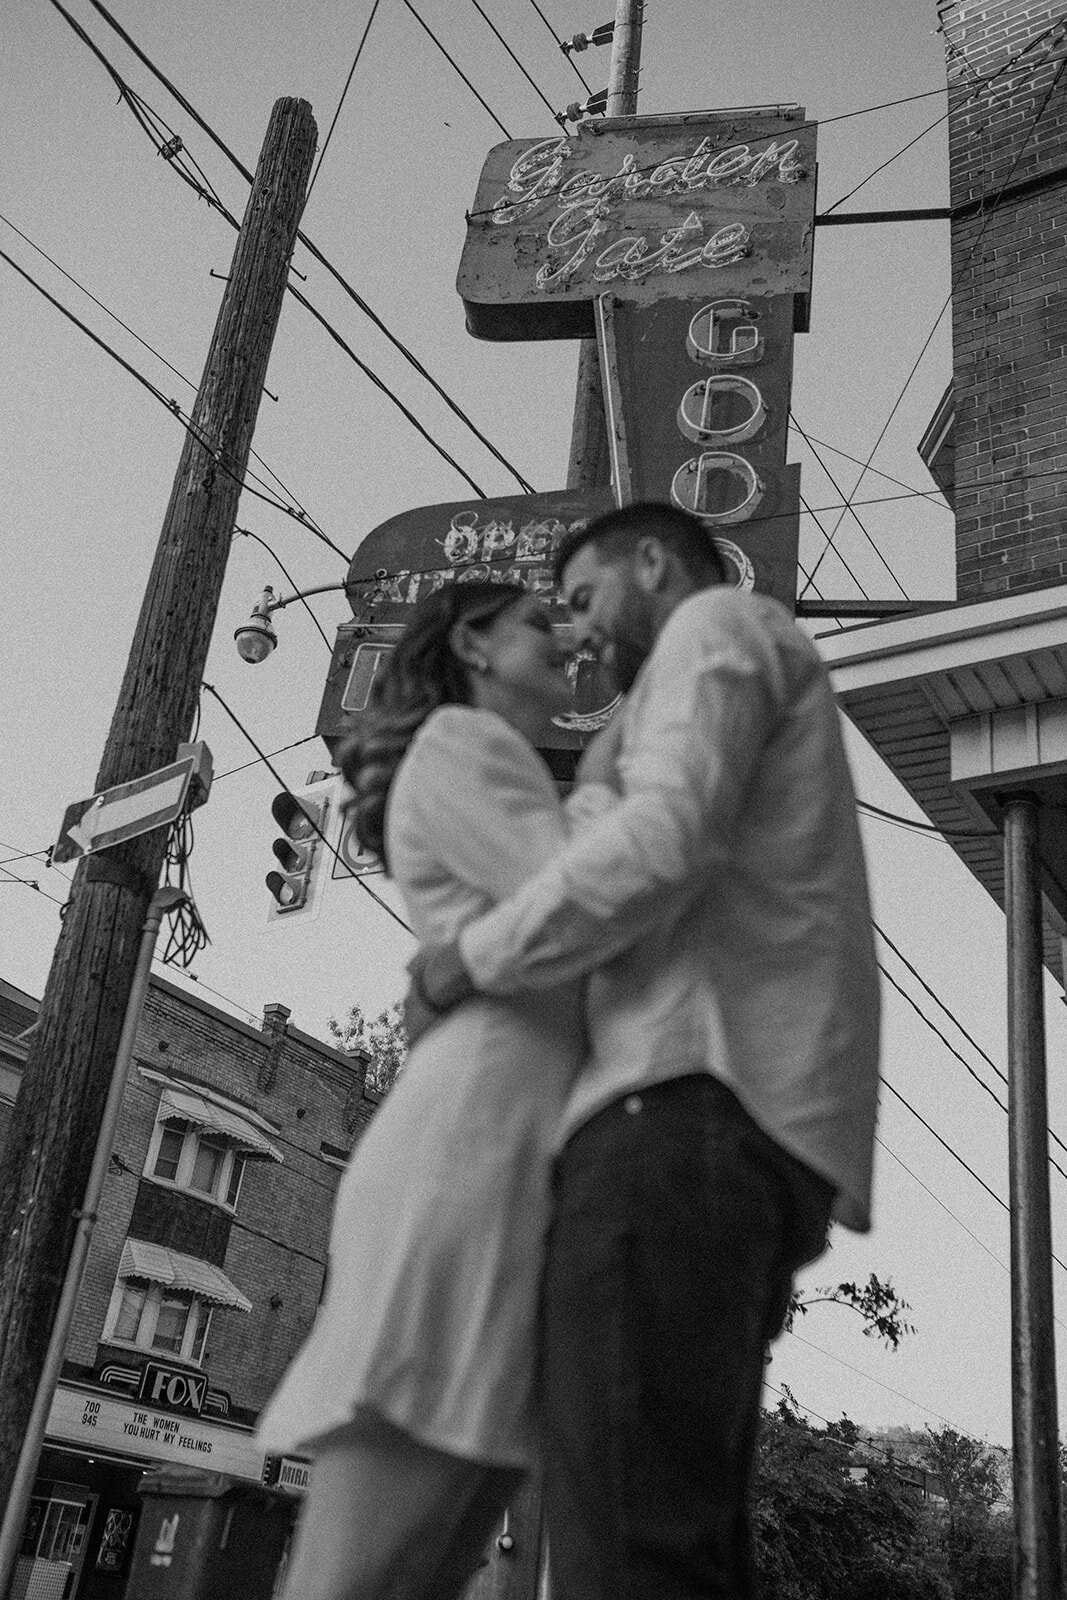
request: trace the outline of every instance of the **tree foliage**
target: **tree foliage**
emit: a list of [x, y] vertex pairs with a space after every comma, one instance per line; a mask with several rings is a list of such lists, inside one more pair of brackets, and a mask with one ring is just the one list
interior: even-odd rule
[[941, 1562], [931, 1562], [930, 1528], [921, 1501], [884, 1458], [854, 1469], [852, 1459], [859, 1432], [847, 1418], [820, 1431], [808, 1424], [787, 1397], [764, 1423], [759, 1444], [754, 1523], [760, 1600], [954, 1600]]
[[936, 1476], [943, 1493], [949, 1520], [954, 1527], [967, 1517], [980, 1516], [989, 1511], [1001, 1494], [1000, 1472], [996, 1458], [987, 1445], [947, 1426], [937, 1431], [928, 1428], [917, 1452], [918, 1463]]
[[904, 1315], [911, 1308], [897, 1293], [891, 1284], [880, 1280], [873, 1272], [863, 1285], [848, 1282], [817, 1288], [806, 1296], [793, 1291], [785, 1326], [790, 1329], [797, 1317], [805, 1315], [815, 1304], [838, 1304], [853, 1311], [862, 1318], [864, 1335], [881, 1340], [895, 1350], [906, 1335], [915, 1331]]
[[1000, 1490], [995, 1459], [982, 1443], [960, 1436], [928, 1435], [909, 1456], [927, 1447], [956, 1480], [958, 1517], [952, 1522], [945, 1501], [924, 1500], [891, 1450], [863, 1443], [855, 1425], [845, 1418], [820, 1430], [805, 1421], [789, 1395], [764, 1422], [760, 1440], [754, 1504], [759, 1600], [1011, 1600], [1012, 1536], [1010, 1515], [993, 1507]]
[[342, 1019], [330, 1018], [327, 1025], [339, 1048], [350, 1053], [361, 1049], [367, 1051], [370, 1057], [366, 1081], [369, 1088], [384, 1093], [392, 1086], [403, 1067], [408, 1048], [400, 1003], [394, 1003], [370, 1020], [359, 1005], [353, 1005]]

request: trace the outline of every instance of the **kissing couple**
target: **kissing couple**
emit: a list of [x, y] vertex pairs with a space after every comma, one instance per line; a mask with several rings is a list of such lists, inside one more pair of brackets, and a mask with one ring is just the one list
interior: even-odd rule
[[380, 675], [362, 728], [338, 751], [361, 844], [378, 855], [400, 888], [419, 945], [408, 1003], [410, 1057], [354, 1153], [336, 1199], [327, 1291], [314, 1328], [259, 1423], [262, 1447], [313, 1459], [312, 1481], [286, 1582], [287, 1600], [449, 1600], [461, 1592], [525, 1472], [544, 1473], [552, 1600], [751, 1600], [754, 1591], [748, 1505], [766, 1348], [783, 1326], [796, 1270], [822, 1253], [830, 1220], [867, 1230], [877, 1089], [879, 1003], [865, 870], [838, 713], [818, 651], [777, 601], [733, 588], [706, 526], [673, 506], [645, 503], [611, 512], [563, 538], [555, 573], [579, 646], [596, 652], [625, 699], [584, 751], [565, 800], [538, 751], [552, 717], [570, 707], [569, 657], [542, 602], [516, 585], [456, 582], [423, 601]]

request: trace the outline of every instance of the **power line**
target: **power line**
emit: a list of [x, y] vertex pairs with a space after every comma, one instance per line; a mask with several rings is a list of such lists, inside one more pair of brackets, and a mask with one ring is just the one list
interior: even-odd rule
[[512, 136], [508, 130], [488, 104], [442, 43], [422, 17], [410, 0], [403, 0], [403, 4], [419, 24], [451, 66], [503, 134], [506, 139], [511, 140]]
[[[1011, 1208], [975, 1171], [947, 1140], [942, 1137], [932, 1126], [883, 1075], [881, 1082], [927, 1130], [935, 1139], [968, 1173], [997, 1204], [1010, 1215]], [[1067, 1271], [1067, 1265], [1052, 1251], [1051, 1258], [1061, 1269]]]
[[[860, 530], [904, 598], [908, 598], [907, 593], [893, 569], [882, 553], [872, 536], [850, 504], [849, 511]], [[794, 414], [790, 411], [790, 419], [811, 451], [823, 472], [830, 482], [834, 490], [847, 501], [847, 497], [813, 442], [798, 422]], [[835, 552], [841, 560], [840, 552]]]
[[1004, 1272], [1010, 1276], [1010, 1267], [999, 1258], [934, 1192], [885, 1142], [877, 1133], [874, 1140], [935, 1202], [941, 1209], [955, 1221], [958, 1225]]
[[[957, 1050], [895, 978], [880, 961], [877, 963], [879, 970], [901, 997], [905, 999], [920, 1018], [941, 1041], [950, 1052], [960, 1063], [979, 1086], [985, 1091], [1004, 1114], [1008, 1115], [1008, 1107], [995, 1092]], [[1067, 1174], [1057, 1168], [1066, 1179]]]
[[[1008, 1107], [948, 1039], [936, 1024], [888, 971], [882, 963], [877, 962], [879, 969], [887, 980], [907, 1002], [926, 1025], [939, 1039], [970, 1075], [994, 1101], [1007, 1117]], [[970, 1041], [970, 1036], [948, 1008], [884, 934], [872, 917], [872, 924], [877, 932], [894, 951], [945, 1013]], [[983, 1052], [979, 1051], [997, 1076], [1007, 1085], [1008, 1081], [1004, 1074]], [[1067, 1181], [1067, 1173], [1050, 1154], [1048, 1162]], [[1067, 1150], [1067, 1145], [1048, 1127], [1047, 1132], [1061, 1148]]]
[[[1027, 44], [995, 72], [984, 77], [976, 75], [975, 86], [961, 105], [966, 105], [977, 99], [995, 82], [1041, 43], [1066, 25], [1062, 18]], [[951, 114], [951, 108], [909, 141], [864, 178], [858, 185], [828, 207], [822, 215], [828, 215], [849, 199], [886, 168], [944, 122]], [[916, 95], [913, 99], [927, 98], [929, 95]], [[830, 118], [826, 122], [841, 120], [841, 118]], [[901, 101], [888, 104], [902, 104], [907, 102]]]
[[[881, 444], [898, 409], [949, 305], [963, 273], [969, 265], [995, 213], [1000, 198], [1008, 187], [1067, 65], [1067, 55], [1061, 61], [1047, 92], [1035, 114], [1005, 178], [992, 198], [989, 211], [966, 256], [952, 277], [949, 293], [934, 322], [892, 406], [857, 480], [853, 495], [857, 492], [869, 464]], [[829, 540], [812, 569], [812, 577], [816, 574], [845, 515], [843, 510]], [[1014, 60], [1026, 53], [1025, 48]], [[1014, 63], [1008, 63], [1002, 71]]]
[[943, 85], [935, 89], [921, 92], [889, 102], [884, 102], [829, 117], [819, 119], [819, 126], [824, 127], [840, 121], [877, 112], [881, 110], [897, 107], [947, 93], [947, 86]]
[[331, 655], [333, 647], [308, 601], [307, 597], [299, 592], [300, 586], [293, 578], [277, 553], [265, 540], [251, 530], [235, 526], [233, 537], [241, 536], [253, 539], [272, 557], [291, 586], [297, 593], [297, 597], [307, 612]]
[[[298, 798], [273, 765], [270, 759], [262, 750], [214, 686], [205, 681], [203, 687], [209, 691], [222, 707], [271, 773], [283, 791], [299, 803]], [[389, 916], [414, 937], [414, 932], [410, 927], [388, 903], [367, 885], [362, 876], [356, 876], [356, 881], [364, 890]], [[340, 865], [347, 869], [347, 864], [336, 848], [313, 820], [309, 818], [313, 830], [334, 856]]]
[[557, 114], [551, 103], [487, 14], [478, 0], [472, 0], [473, 5], [516, 66], [546, 107], [555, 122], [557, 119]]
[[934, 834], [943, 839], [977, 840], [998, 839], [1002, 837], [997, 830], [974, 831], [947, 829], [931, 823], [923, 823], [892, 812], [868, 802], [858, 800], [857, 805], [861, 810], [871, 813], [881, 820], [891, 822], [916, 832]]
[[360, 40], [339, 101], [329, 128], [319, 154], [318, 160], [308, 184], [304, 204], [305, 210], [309, 200], [335, 129], [370, 30], [381, 0], [373, 0], [369, 16]]
[[[110, 308], [7, 217], [0, 214], [0, 219], [38, 254], [144, 348], [159, 361], [182, 382], [195, 391], [197, 386]], [[254, 449], [250, 452], [277, 483], [282, 491], [292, 499], [303, 515], [298, 520], [304, 521], [310, 530], [347, 562], [350, 558], [334, 544], [304, 508], [299, 499]], [[249, 472], [248, 476], [268, 488], [264, 480]]]
[[947, 1425], [952, 1426], [950, 1419], [911, 1396], [897, 1389], [802, 1336], [791, 1328], [786, 1330], [789, 1336], [869, 1382], [891, 1393], [933, 1416]]
[[942, 1137], [883, 1075], [881, 1082], [928, 1131], [936, 1140], [965, 1170], [1000, 1207], [1010, 1214], [1010, 1207], [975, 1171], [947, 1140]]
[[[174, 399], [169, 399], [116, 351], [50, 294], [27, 272], [0, 249], [0, 256], [41, 293], [57, 309], [117, 362], [171, 412], [203, 447], [215, 453], [211, 444], [200, 435]], [[440, 445], [388, 387], [355, 353], [340, 334], [336, 332], [298, 290], [289, 284], [289, 291], [325, 326], [332, 336], [359, 367], [396, 405], [415, 428], [481, 498], [485, 498], [484, 492]], [[219, 467], [241, 485], [242, 489], [310, 529], [347, 562], [349, 558], [322, 532], [313, 527], [306, 515], [284, 504], [273, 496], [253, 487], [245, 477], [240, 477], [223, 460], [218, 460]]]
[[[862, 583], [840, 551], [835, 548], [834, 552], [841, 564], [849, 574], [862, 596], [867, 599], [871, 599]], [[804, 495], [800, 494], [800, 503], [803, 512], [810, 516], [821, 533], [826, 534], [817, 512], [810, 505]], [[813, 583], [813, 576], [808, 578], [808, 587]]]
[[[51, 844], [39, 850], [24, 853], [20, 856], [11, 856], [7, 858], [7, 863], [0, 862], [3, 865], [19, 859], [30, 859], [42, 856], [46, 858], [44, 864], [47, 870], [55, 873], [67, 882], [72, 883], [73, 879], [72, 875], [65, 872], [51, 860], [53, 847]], [[15, 846], [0, 840], [0, 848], [14, 850]]]
[[0, 249], [0, 260], [5, 261], [52, 305], [159, 401], [197, 442], [212, 455], [219, 469], [238, 483], [243, 490], [306, 526], [339, 554], [344, 555], [328, 538], [313, 527], [305, 516], [266, 493], [255, 488], [226, 462], [208, 439], [201, 435], [175, 399], [170, 399], [114, 349], [45, 289], [36, 279], [4, 252]]
[[[996, 1063], [961, 1022], [955, 1013], [937, 994], [914, 965], [872, 917], [872, 925], [879, 936], [892, 951], [924, 990], [1004, 1085], [1009, 1086], [1009, 1076]], [[1050, 1126], [1047, 1131], [1054, 1142], [1067, 1153], [1067, 1145]]]
[[[951, 509], [948, 505], [941, 490], [921, 490], [906, 482], [882, 470], [869, 465], [868, 472], [915, 495], [925, 497], [939, 509], [951, 515]], [[835, 455], [861, 467], [864, 464], [861, 459], [840, 448], [804, 432], [790, 412], [789, 430], [801, 434], [809, 445], [817, 445]]]
[[356, 354], [354, 349], [302, 292], [290, 283], [287, 287], [289, 292], [319, 323], [336, 343], [380, 392], [387, 396], [410, 424], [455, 471], [480, 498], [487, 498], [484, 491], [476, 482], [441, 445], [406, 405], [374, 370]]
[[36, 880], [30, 880], [23, 878], [4, 867], [0, 866], [5, 875], [4, 882], [9, 882], [21, 885], [31, 889], [62, 908], [66, 903], [44, 890]]
[[[312, 256], [334, 279], [346, 294], [499, 463], [514, 477], [526, 493], [534, 493], [533, 488], [518, 470], [488, 438], [407, 346], [389, 327], [302, 229], [296, 236]], [[145, 53], [99, 0], [90, 0], [94, 8], [154, 77], [161, 83], [176, 102], [226, 157], [249, 185], [253, 183], [253, 175], [189, 101]], [[127, 102], [132, 93], [107, 58], [58, 0], [50, 1], [101, 63], [117, 85]], [[234, 226], [239, 226], [217, 199], [203, 193], [204, 198]], [[180, 170], [176, 169], [198, 193], [200, 187]]]
[[829, 215], [851, 198], [884, 170], [948, 119], [950, 113], [946, 111], [933, 122], [862, 179], [860, 183], [825, 209], [820, 215], [824, 217]]
[[572, 69], [588, 93], [592, 93], [591, 86], [573, 60], [571, 53], [563, 49], [562, 41], [536, 0], [530, 1], [538, 15], [547, 27], [555, 42], [565, 56]]
[[[255, 759], [214, 775], [213, 779], [214, 783], [235, 774], [260, 765], [262, 760], [258, 755]], [[311, 734], [281, 747], [269, 753], [270, 758], [302, 746], [317, 739], [319, 735]]]
[[[1010, 1267], [976, 1235], [904, 1161], [876, 1133], [875, 1141], [927, 1194], [994, 1262], [1002, 1271], [1010, 1277]], [[1067, 1331], [1067, 1325], [1054, 1313], [1054, 1321]]]

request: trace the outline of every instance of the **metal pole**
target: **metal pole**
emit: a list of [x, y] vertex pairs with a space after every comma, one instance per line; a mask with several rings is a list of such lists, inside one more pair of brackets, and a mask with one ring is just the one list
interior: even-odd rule
[[1051, 1248], [1046, 1061], [1043, 997], [1043, 956], [1037, 796], [1027, 791], [1003, 795], [1005, 835], [1005, 891], [1007, 942], [1009, 1078], [1009, 1177], [1011, 1216], [1012, 1378], [1016, 1600], [1062, 1600], [1063, 1580]]
[[617, 0], [615, 22], [612, 43], [606, 111], [607, 117], [634, 116], [637, 110], [643, 16], [643, 0]]
[[[588, 339], [581, 342], [567, 481], [567, 488], [593, 488], [610, 482], [610, 465], [606, 425], [596, 339]], [[616, 0], [616, 15], [612, 44], [606, 113], [610, 117], [636, 115], [643, 18], [643, 0]]]
[[149, 981], [151, 963], [162, 918], [185, 898], [181, 890], [165, 887], [155, 892], [147, 913], [114, 1066], [77, 1227], [44, 1362], [0, 1528], [0, 1597], [8, 1593], [34, 1482], [49, 1411], [60, 1374], [116, 1135], [140, 1018]]

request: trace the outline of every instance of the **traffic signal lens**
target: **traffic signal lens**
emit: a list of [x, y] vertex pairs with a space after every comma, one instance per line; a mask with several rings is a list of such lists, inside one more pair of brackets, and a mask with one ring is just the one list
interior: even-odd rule
[[310, 865], [310, 852], [306, 845], [302, 847], [296, 846], [287, 839], [280, 838], [274, 841], [272, 847], [273, 852], [284, 873], [292, 873], [300, 870]]
[[266, 875], [265, 882], [280, 910], [294, 909], [304, 903], [307, 897], [307, 882], [301, 878], [295, 880], [279, 872], [273, 871]]

